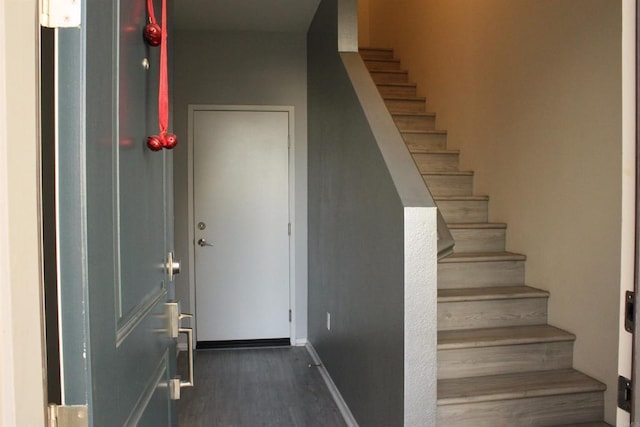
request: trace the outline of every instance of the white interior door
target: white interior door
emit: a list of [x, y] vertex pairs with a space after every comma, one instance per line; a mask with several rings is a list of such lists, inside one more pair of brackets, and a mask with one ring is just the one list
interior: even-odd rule
[[200, 110], [193, 113], [194, 229], [197, 339], [199, 347], [206, 347], [213, 342], [248, 340], [281, 339], [290, 337], [289, 302], [289, 111], [224, 111]]

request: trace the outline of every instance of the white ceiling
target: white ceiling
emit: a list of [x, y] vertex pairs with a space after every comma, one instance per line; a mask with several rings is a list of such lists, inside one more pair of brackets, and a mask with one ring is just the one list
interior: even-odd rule
[[320, 0], [176, 0], [174, 4], [175, 24], [177, 29], [200, 30], [231, 31], [293, 32], [306, 32], [316, 10]]

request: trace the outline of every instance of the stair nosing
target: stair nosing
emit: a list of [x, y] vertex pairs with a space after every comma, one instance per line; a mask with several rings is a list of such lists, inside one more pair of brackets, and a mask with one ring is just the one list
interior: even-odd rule
[[383, 96], [383, 100], [388, 101], [403, 101], [422, 102], [426, 102], [426, 97], [400, 96]]
[[[421, 117], [435, 117], [437, 113], [431, 112], [404, 112], [398, 111], [396, 112], [391, 112], [392, 117], [393, 116], [402, 116]], [[405, 131], [401, 131], [401, 133], [403, 132]]]
[[447, 225], [451, 229], [507, 229], [507, 223], [493, 223], [489, 222], [487, 223], [455, 223]]
[[408, 71], [406, 70], [369, 70], [369, 73], [382, 73], [401, 74], [408, 74]]
[[[517, 345], [537, 344], [575, 341], [576, 337], [575, 335], [561, 329], [548, 325], [525, 325], [523, 326], [511, 326], [507, 327], [455, 330], [439, 331], [437, 349], [445, 351], [450, 350], [480, 348], [495, 347]], [[514, 333], [512, 336], [506, 336], [500, 332]], [[441, 340], [447, 340], [450, 342], [441, 342]]]
[[469, 196], [433, 196], [434, 201], [488, 201], [490, 196], [478, 195], [473, 195]]
[[400, 133], [403, 134], [428, 134], [447, 135], [449, 131], [443, 130], [401, 130]]
[[407, 82], [409, 83], [395, 82], [379, 82], [381, 83], [376, 83], [376, 86], [384, 86], [403, 87], [408, 87], [417, 88], [417, 84], [415, 83]]
[[[600, 392], [606, 390], [606, 385], [573, 369], [563, 369], [561, 370], [538, 371], [523, 373], [496, 375], [489, 376], [439, 380], [437, 406], [443, 406], [457, 404], [474, 403], [560, 395], [577, 393]], [[520, 387], [509, 390], [500, 390], [500, 387], [482, 386], [482, 381], [492, 381], [503, 382], [509, 381], [517, 383]], [[463, 385], [466, 392], [456, 394], [451, 391], [451, 396], [446, 396], [446, 390], [440, 390], [448, 385], [457, 383]], [[470, 391], [476, 387], [475, 393]]]
[[393, 51], [393, 48], [389, 48], [373, 47], [363, 46], [358, 48], [359, 51], [365, 50], [376, 51]]
[[400, 60], [395, 58], [363, 58], [363, 61], [382, 62], [387, 62], [400, 63]]
[[505, 251], [499, 252], [472, 252], [454, 253], [446, 257], [439, 260], [439, 263], [462, 263], [485, 262], [517, 261], [526, 261], [526, 255]]
[[[460, 150], [444, 150], [430, 149], [423, 151], [418, 151], [414, 153], [414, 148], [413, 150], [412, 148], [408, 150], [413, 154], [445, 154], [458, 155], [460, 154]], [[458, 171], [454, 171], [452, 172], [456, 172]]]
[[513, 299], [522, 299], [549, 298], [550, 292], [524, 285], [516, 285], [514, 286], [501, 286], [489, 287], [438, 289], [438, 294], [437, 299], [438, 303], [464, 302], [473, 301], [508, 300]]

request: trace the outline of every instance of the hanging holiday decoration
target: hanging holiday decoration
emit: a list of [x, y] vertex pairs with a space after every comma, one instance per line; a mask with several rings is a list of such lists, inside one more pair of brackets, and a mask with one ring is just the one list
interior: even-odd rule
[[156, 23], [150, 23], [145, 26], [143, 33], [145, 41], [151, 46], [155, 47], [161, 44], [161, 30], [160, 26]]
[[169, 113], [168, 88], [167, 44], [167, 25], [166, 0], [162, 0], [162, 26], [158, 25], [155, 16], [153, 5], [153, 0], [147, 0], [147, 6], [150, 23], [145, 26], [143, 33], [146, 42], [151, 46], [156, 46], [160, 45], [160, 64], [159, 87], [158, 103], [159, 115], [159, 134], [151, 136], [147, 138], [147, 147], [153, 151], [158, 151], [163, 148], [172, 149], [177, 145], [178, 139], [176, 135], [171, 133], [167, 133]]

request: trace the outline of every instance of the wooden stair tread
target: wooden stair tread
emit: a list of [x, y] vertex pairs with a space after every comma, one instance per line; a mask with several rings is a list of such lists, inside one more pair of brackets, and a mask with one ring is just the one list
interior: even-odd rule
[[[471, 176], [475, 175], [473, 171], [430, 171], [420, 174], [423, 176], [431, 176], [436, 175], [440, 176], [444, 175], [449, 176]], [[411, 150], [410, 152], [413, 154], [428, 154], [432, 152], [432, 150], [427, 151]], [[440, 196], [435, 196], [438, 197]], [[453, 227], [448, 227], [451, 228]]]
[[372, 47], [367, 46], [366, 46], [359, 47], [358, 51], [374, 51], [389, 52], [393, 52], [393, 48]]
[[400, 74], [408, 74], [408, 71], [406, 70], [369, 70], [370, 73], [381, 73]]
[[386, 101], [410, 101], [425, 102], [427, 98], [423, 97], [403, 96], [385, 96], [382, 98]]
[[455, 223], [447, 225], [451, 229], [507, 229], [507, 223]]
[[371, 62], [379, 62], [400, 63], [400, 60], [395, 58], [365, 58], [364, 61]]
[[[431, 112], [392, 112], [391, 115], [394, 116], [401, 116], [420, 117], [435, 117], [436, 115], [435, 113]], [[401, 132], [406, 133], [406, 130]]]
[[405, 83], [395, 82], [397, 83], [391, 82], [388, 82], [384, 83], [376, 83], [376, 86], [388, 86], [392, 87], [413, 88], [417, 87], [417, 83]]
[[460, 302], [469, 301], [492, 300], [512, 299], [535, 298], [545, 298], [549, 296], [549, 292], [527, 286], [520, 285], [516, 286], [483, 287], [473, 288], [464, 288], [438, 289], [438, 302]]
[[456, 330], [442, 331], [438, 332], [438, 350], [445, 350], [469, 348], [489, 347], [565, 341], [574, 341], [576, 337], [572, 334], [563, 330], [547, 325], [528, 325], [526, 326], [516, 326], [492, 328], [474, 329]]
[[605, 422], [601, 421], [597, 422], [591, 422], [575, 424], [568, 424], [558, 425], [554, 427], [611, 427], [611, 425]]
[[433, 198], [435, 202], [442, 201], [487, 201], [489, 200], [489, 196], [483, 196], [473, 195], [471, 196], [436, 196]]
[[447, 135], [447, 131], [445, 130], [402, 130], [401, 133], [404, 134], [419, 134], [438, 135]]
[[468, 253], [454, 253], [440, 260], [439, 263], [451, 263], [474, 262], [487, 262], [510, 261], [526, 261], [526, 255], [509, 252], [470, 252]]
[[[442, 150], [434, 149], [418, 150], [411, 148], [408, 150], [412, 153], [421, 154], [451, 154], [453, 155], [460, 154], [460, 150]], [[459, 172], [457, 171], [448, 171], [451, 172]], [[433, 171], [436, 172], [438, 171]]]
[[439, 380], [437, 388], [438, 406], [469, 403], [558, 395], [574, 393], [597, 392], [606, 390], [605, 385], [573, 369], [564, 369], [562, 370], [540, 371], [521, 373]]

